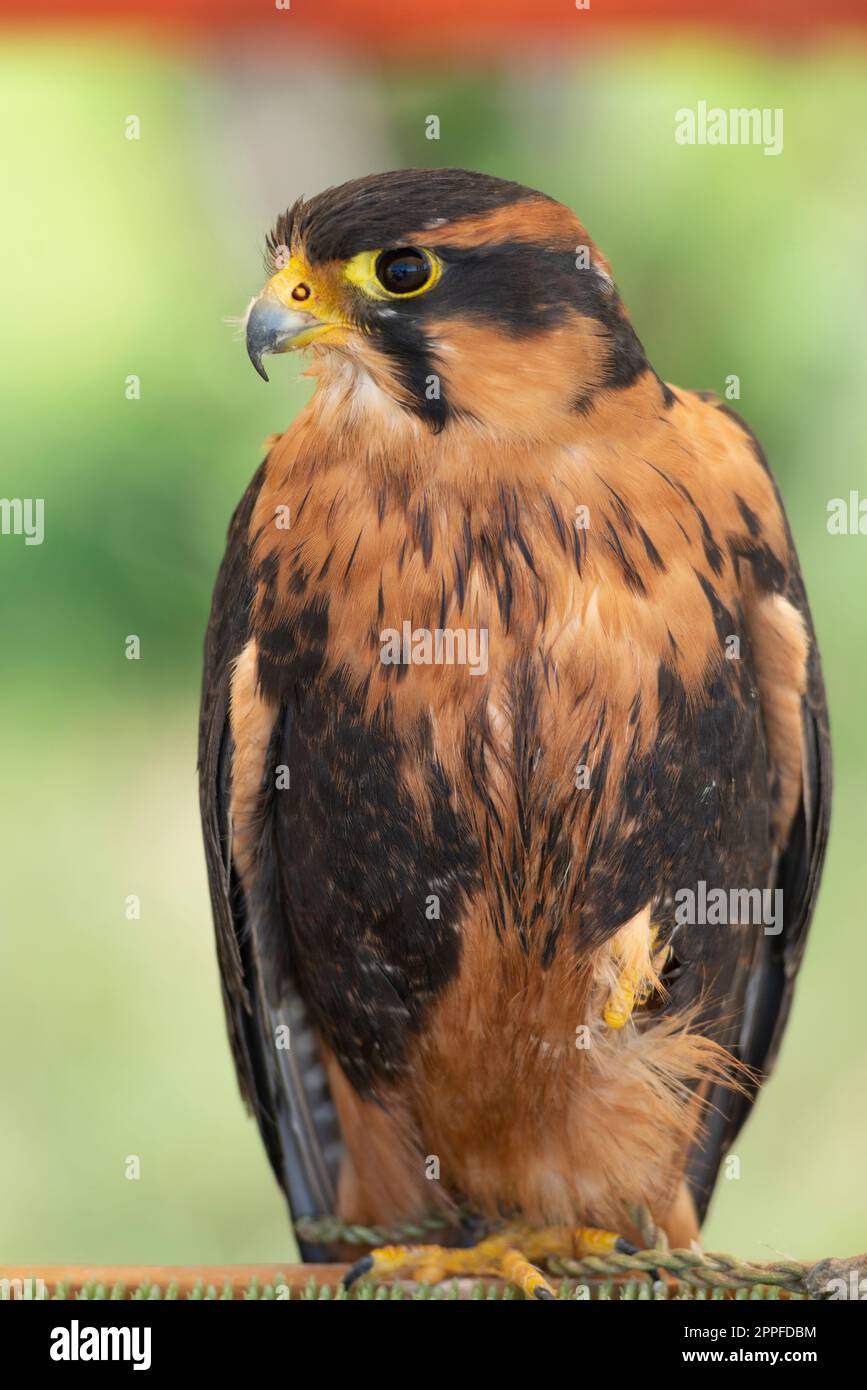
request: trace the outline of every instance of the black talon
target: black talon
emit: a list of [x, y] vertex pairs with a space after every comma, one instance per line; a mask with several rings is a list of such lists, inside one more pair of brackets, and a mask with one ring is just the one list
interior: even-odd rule
[[614, 1249], [616, 1253], [627, 1255], [633, 1255], [638, 1253], [639, 1247], [622, 1237], [619, 1237], [615, 1240]]
[[358, 1279], [369, 1272], [373, 1269], [374, 1261], [373, 1256], [368, 1255], [353, 1263], [343, 1276], [341, 1282], [343, 1287], [347, 1289]]
[[481, 1242], [488, 1232], [490, 1223], [485, 1219], [473, 1214], [462, 1217], [461, 1224], [460, 1238], [455, 1240], [455, 1246], [466, 1248], [471, 1247]]
[[540, 1286], [535, 1289], [534, 1294], [534, 1298], [538, 1300], [543, 1300], [556, 1301], [555, 1295], [549, 1290]]

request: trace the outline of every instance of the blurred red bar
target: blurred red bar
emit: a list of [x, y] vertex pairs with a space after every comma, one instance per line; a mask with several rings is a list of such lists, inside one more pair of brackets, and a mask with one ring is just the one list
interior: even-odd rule
[[422, 60], [431, 52], [467, 46], [529, 43], [537, 38], [563, 44], [621, 24], [650, 24], [669, 27], [707, 27], [750, 34], [801, 35], [835, 26], [864, 26], [867, 22], [866, 0], [725, 0], [724, 5], [706, 0], [590, 0], [588, 9], [573, 0], [438, 0], [431, 6], [403, 0], [40, 0], [0, 0], [0, 20], [30, 27], [55, 27], [60, 23], [189, 31], [204, 37], [230, 30], [266, 28], [273, 43], [281, 31], [285, 38], [317, 38], [333, 44], [401, 52]]

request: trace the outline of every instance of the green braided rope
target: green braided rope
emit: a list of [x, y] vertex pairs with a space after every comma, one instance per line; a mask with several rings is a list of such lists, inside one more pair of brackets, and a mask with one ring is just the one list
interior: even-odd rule
[[[671, 1249], [643, 1210], [633, 1213], [636, 1226], [648, 1242], [648, 1248], [631, 1255], [612, 1254], [574, 1259], [549, 1258], [545, 1266], [554, 1275], [581, 1280], [604, 1280], [631, 1275], [658, 1280], [663, 1273], [685, 1285], [701, 1290], [747, 1290], [759, 1287], [808, 1298], [811, 1292], [808, 1282], [811, 1267], [795, 1261], [782, 1260], [764, 1263], [744, 1260], [719, 1252], [702, 1252], [690, 1249]], [[341, 1243], [364, 1246], [410, 1243], [423, 1240], [432, 1233], [449, 1229], [449, 1222], [440, 1216], [384, 1227], [345, 1223], [332, 1216], [318, 1218], [302, 1218], [295, 1225], [300, 1239], [326, 1245]]]
[[681, 1281], [709, 1288], [736, 1289], [763, 1285], [796, 1294], [806, 1295], [807, 1266], [794, 1262], [759, 1263], [741, 1260], [723, 1253], [662, 1248], [642, 1251], [632, 1255], [611, 1254], [603, 1257], [588, 1257], [580, 1260], [550, 1258], [546, 1263], [551, 1273], [581, 1278], [603, 1278], [618, 1275], [637, 1274], [658, 1277], [661, 1272]]
[[433, 1216], [391, 1226], [351, 1224], [344, 1223], [334, 1216], [324, 1216], [316, 1218], [299, 1218], [295, 1224], [296, 1235], [303, 1241], [326, 1246], [342, 1243], [357, 1245], [379, 1246], [423, 1241], [432, 1234], [453, 1229], [454, 1224], [441, 1217]]

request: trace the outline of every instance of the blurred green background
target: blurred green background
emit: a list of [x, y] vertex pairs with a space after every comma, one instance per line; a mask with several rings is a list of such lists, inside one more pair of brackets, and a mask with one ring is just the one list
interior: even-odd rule
[[[308, 393], [296, 358], [278, 362], [266, 389], [227, 324], [260, 288], [263, 237], [275, 214], [298, 195], [365, 172], [402, 165], [466, 165], [537, 186], [573, 206], [607, 254], [652, 362], [669, 382], [722, 392], [730, 373], [741, 379], [740, 410], [761, 436], [781, 484], [809, 585], [830, 694], [838, 787], [826, 882], [778, 1070], [737, 1148], [742, 1176], [720, 1182], [706, 1242], [757, 1257], [842, 1255], [867, 1247], [864, 878], [867, 539], [827, 534], [827, 500], [867, 486], [864, 363], [867, 352], [867, 275], [865, 271], [867, 57], [851, 40], [787, 55], [701, 39], [637, 38], [574, 56], [471, 69], [389, 69], [312, 55], [297, 67], [263, 50], [203, 53], [59, 33], [50, 39], [7, 38], [0, 53], [0, 110], [5, 178], [3, 256], [4, 495], [45, 498], [45, 544], [1, 537], [3, 782], [0, 962], [0, 1261], [199, 1263], [283, 1259], [294, 1249], [285, 1210], [238, 1096], [224, 1032], [196, 811], [195, 742], [201, 639], [229, 515], [260, 458], [262, 439], [287, 425]], [[674, 111], [703, 99], [720, 106], [784, 107], [786, 147], [778, 159], [749, 148], [678, 147]], [[141, 895], [141, 920], [125, 920], [127, 895]], [[141, 637], [141, 660], [125, 660], [126, 635]], [[441, 140], [425, 139], [427, 115], [440, 115]], [[141, 377], [141, 400], [125, 399], [127, 375]], [[127, 115], [141, 118], [141, 140], [124, 138]], [[127, 1155], [140, 1156], [140, 1180], [125, 1177]]]

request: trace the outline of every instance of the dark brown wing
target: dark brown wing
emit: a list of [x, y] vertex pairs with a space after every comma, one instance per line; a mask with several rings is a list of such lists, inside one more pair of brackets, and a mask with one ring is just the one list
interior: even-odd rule
[[[800, 616], [807, 639], [806, 682], [800, 705], [800, 797], [788, 833], [773, 861], [770, 888], [782, 890], [783, 928], [779, 935], [761, 935], [747, 977], [731, 1002], [741, 1015], [734, 1051], [737, 1057], [755, 1072], [756, 1082], [744, 1093], [716, 1086], [712, 1091], [704, 1137], [691, 1154], [688, 1175], [700, 1218], [704, 1218], [721, 1162], [742, 1127], [760, 1087], [773, 1068], [792, 1003], [794, 988], [817, 898], [827, 843], [831, 801], [831, 753], [828, 714], [818, 648], [797, 554], [788, 528], [788, 583], [784, 597]], [[740, 418], [735, 416], [760, 464], [769, 473], [767, 461], [756, 438]], [[777, 716], [768, 701], [761, 702], [765, 726]], [[688, 998], [686, 982], [677, 984], [672, 992]], [[791, 730], [793, 744], [799, 731]], [[721, 404], [724, 413], [735, 415]]]
[[[226, 1020], [242, 1096], [256, 1117], [272, 1166], [295, 1217], [333, 1212], [335, 1200], [334, 1180], [340, 1136], [320, 1060], [318, 1042], [291, 982], [285, 984], [276, 1005], [266, 1000], [259, 968], [258, 936], [262, 925], [249, 920], [243, 893], [232, 862], [229, 812], [233, 748], [229, 723], [229, 693], [233, 663], [246, 643], [252, 593], [248, 557], [248, 535], [251, 513], [262, 482], [264, 463], [253, 479], [233, 517], [215, 589], [205, 643], [199, 743], [200, 804], [207, 867]], [[276, 1048], [276, 1029], [283, 1024], [290, 1029], [291, 1049]], [[302, 1246], [305, 1259], [326, 1258], [323, 1251]]]

